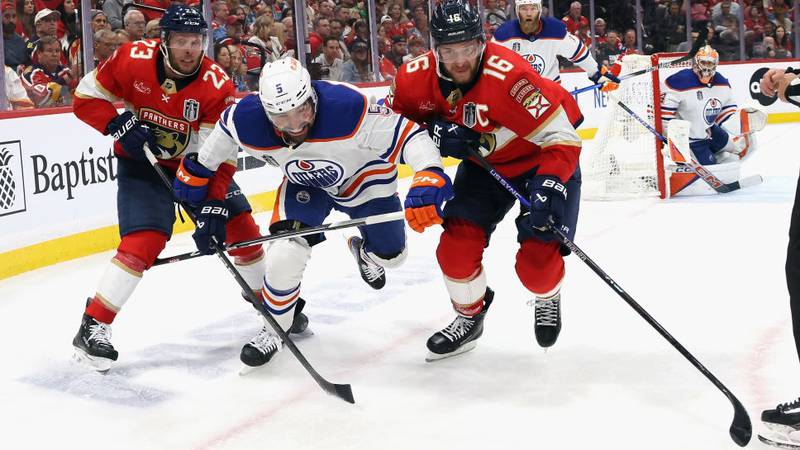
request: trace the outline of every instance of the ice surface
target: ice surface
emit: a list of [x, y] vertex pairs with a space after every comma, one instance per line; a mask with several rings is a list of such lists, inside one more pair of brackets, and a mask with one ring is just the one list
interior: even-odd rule
[[[0, 281], [0, 338], [3, 361], [0, 373], [0, 449], [82, 448], [117, 449], [475, 449], [516, 448], [735, 449], [727, 433], [733, 413], [727, 399], [577, 258], [569, 257], [562, 300], [564, 325], [558, 344], [546, 353], [534, 343], [530, 297], [513, 272], [517, 241], [511, 216], [499, 227], [485, 255], [485, 268], [497, 297], [486, 319], [486, 332], [473, 352], [434, 363], [424, 363], [426, 337], [451, 321], [452, 314], [434, 255], [439, 230], [418, 234], [408, 229], [410, 256], [403, 268], [389, 271], [386, 289], [374, 291], [362, 282], [345, 244], [346, 231], [329, 233], [327, 242], [315, 247], [302, 287], [314, 336], [297, 343], [321, 374], [334, 382], [353, 384], [355, 406], [325, 395], [286, 350], [266, 369], [239, 377], [238, 350], [261, 326], [253, 310], [240, 299], [238, 286], [213, 256], [151, 269], [113, 325], [113, 341], [121, 356], [108, 375], [92, 373], [71, 363], [71, 341], [78, 327], [85, 298], [91, 295], [112, 251]], [[796, 140], [798, 125], [769, 125], [743, 172], [763, 174], [765, 184], [719, 197], [583, 203], [576, 243], [640, 303], [739, 397], [748, 409], [756, 427], [761, 410], [800, 395], [800, 374], [793, 346], [783, 268], [790, 215], [800, 162]], [[184, 233], [168, 244], [166, 255], [191, 250], [191, 239]]]

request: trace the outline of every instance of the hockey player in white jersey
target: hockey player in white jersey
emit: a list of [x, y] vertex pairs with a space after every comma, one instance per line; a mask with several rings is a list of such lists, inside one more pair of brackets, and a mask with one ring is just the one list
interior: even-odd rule
[[[410, 226], [417, 231], [441, 222], [441, 207], [453, 194], [451, 181], [443, 171], [439, 152], [425, 130], [386, 107], [370, 103], [361, 91], [349, 84], [311, 80], [308, 71], [294, 58], [286, 58], [264, 65], [259, 83], [259, 93], [249, 95], [225, 111], [196, 157], [183, 159], [175, 187], [182, 199], [196, 204], [213, 206], [218, 200], [213, 192], [203, 190], [204, 181], [223, 164], [235, 164], [238, 148], [283, 171], [284, 179], [277, 192], [270, 228], [271, 233], [319, 226], [334, 208], [355, 218], [400, 211], [402, 207], [397, 192], [397, 164], [405, 162], [417, 171], [405, 199], [405, 216]], [[266, 253], [266, 269], [261, 293], [265, 306], [284, 329], [291, 326], [303, 274], [313, 246], [325, 239], [323, 233], [309, 236], [273, 241]], [[401, 220], [360, 227], [360, 237], [352, 237], [347, 241], [364, 280], [376, 290], [385, 284], [384, 267], [398, 267], [406, 257], [405, 227]], [[258, 336], [242, 348], [241, 360], [252, 368], [267, 363], [284, 344], [266, 323]], [[219, 243], [223, 241], [225, 228], [214, 225], [215, 218], [207, 216], [205, 220]]]
[[592, 56], [589, 48], [576, 36], [568, 32], [565, 23], [552, 17], [541, 17], [542, 0], [516, 0], [515, 7], [518, 19], [507, 21], [497, 28], [492, 40], [520, 54], [543, 77], [559, 82], [560, 78], [559, 62], [557, 56], [562, 56], [584, 70], [595, 84], [603, 84], [603, 91], [616, 90], [620, 81], [603, 66], [599, 66]]
[[721, 151], [735, 155], [731, 160], [738, 160], [752, 150], [754, 141], [751, 135], [751, 121], [764, 121], [766, 117], [762, 111], [747, 107], [739, 111], [735, 102], [730, 84], [726, 78], [717, 71], [718, 53], [710, 46], [706, 45], [699, 50], [692, 61], [692, 67], [681, 70], [666, 78], [663, 88], [661, 110], [664, 130], [669, 130], [669, 122], [674, 119], [681, 119], [689, 122], [689, 146], [699, 164], [708, 165], [716, 164], [725, 159]]

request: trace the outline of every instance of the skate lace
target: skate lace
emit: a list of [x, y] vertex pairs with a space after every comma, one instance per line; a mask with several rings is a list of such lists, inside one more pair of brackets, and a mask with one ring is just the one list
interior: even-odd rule
[[558, 298], [551, 298], [545, 299], [537, 298], [534, 303], [535, 307], [535, 319], [536, 325], [543, 326], [557, 326], [559, 318]]
[[98, 344], [107, 346], [111, 346], [110, 337], [111, 339], [111, 329], [110, 325], [103, 323], [97, 323], [89, 326], [89, 334], [88, 341], [94, 341]]
[[779, 404], [776, 409], [776, 410], [781, 413], [800, 407], [800, 398], [793, 400], [795, 401]]
[[380, 278], [384, 273], [384, 268], [372, 261], [371, 259], [364, 251], [362, 245], [361, 247], [360, 242], [354, 239], [351, 243], [351, 247], [354, 253], [357, 257], [359, 261], [359, 266], [362, 273], [369, 282], [372, 282]]
[[459, 339], [468, 333], [474, 325], [474, 321], [465, 317], [458, 316], [451, 324], [440, 332], [445, 336], [451, 341], [455, 341]]
[[262, 332], [253, 339], [250, 343], [251, 345], [265, 355], [270, 352], [277, 349], [279, 352], [282, 348], [282, 342], [278, 336], [266, 330], [262, 329]]

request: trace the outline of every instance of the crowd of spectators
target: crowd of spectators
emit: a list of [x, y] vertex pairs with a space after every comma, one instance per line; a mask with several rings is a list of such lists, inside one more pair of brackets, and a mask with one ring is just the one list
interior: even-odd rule
[[[588, 1], [544, 0], [544, 14], [562, 19], [568, 30], [590, 45], [597, 61], [610, 66], [619, 54], [688, 51], [701, 26], [708, 26], [708, 42], [718, 50], [723, 61], [756, 58], [791, 58], [793, 54], [793, 25], [795, 14], [787, 0], [640, 0], [642, 22], [637, 25], [634, 0], [595, 0], [594, 35], [588, 14]], [[304, 13], [307, 32], [307, 65], [314, 78], [351, 82], [365, 82], [391, 80], [402, 63], [422, 54], [430, 48], [428, 0], [375, 0], [376, 13], [373, 21], [368, 16], [365, 0], [306, 0]], [[25, 89], [7, 88], [7, 92], [26, 92], [28, 99], [10, 99], [16, 108], [67, 105], [83, 71], [80, 20], [76, 0], [2, 0], [5, 65], [19, 77], [7, 76], [6, 85], [18, 83]], [[213, 58], [231, 77], [239, 91], [256, 90], [260, 68], [265, 62], [296, 54], [293, 2], [286, 0], [215, 0], [211, 3]], [[123, 42], [159, 37], [159, 9], [168, 6], [171, 0], [138, 0], [135, 5], [128, 0], [91, 0], [90, 22], [93, 35], [94, 65], [100, 64]], [[487, 37], [514, 15], [511, 0], [480, 0]], [[372, 50], [373, 32], [375, 37], [378, 73], [373, 72]], [[687, 25], [687, 9], [691, 19]]]

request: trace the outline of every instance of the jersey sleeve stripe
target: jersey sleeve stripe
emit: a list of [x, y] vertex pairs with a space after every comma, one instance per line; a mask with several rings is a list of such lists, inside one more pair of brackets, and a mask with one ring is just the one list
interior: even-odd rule
[[383, 154], [379, 155], [381, 159], [386, 159], [392, 152], [395, 147], [402, 123], [403, 123], [404, 118], [400, 117], [395, 126], [392, 142], [391, 143]]
[[398, 139], [396, 144], [390, 155], [387, 159], [388, 162], [394, 163], [396, 160], [400, 151], [404, 146], [405, 142], [406, 142], [410, 132], [416, 125], [414, 122], [408, 121], [403, 130], [401, 135]]
[[[345, 198], [341, 197], [337, 197], [337, 202], [341, 203], [345, 203], [350, 201], [356, 198], [360, 195], [367, 189], [372, 186], [390, 184], [395, 182], [397, 178], [396, 168], [392, 168], [395, 170], [388, 172], [392, 174], [387, 178], [374, 178], [367, 181], [357, 186], [358, 189], [353, 192]], [[357, 187], [354, 184], [353, 187]]]
[[405, 140], [402, 146], [401, 152], [399, 154], [400, 156], [399, 161], [393, 160], [389, 162], [396, 163], [404, 163], [405, 161], [404, 153], [407, 143], [415, 136], [428, 130], [421, 128], [423, 127], [419, 127], [409, 134]]
[[580, 43], [580, 44], [574, 55], [570, 58], [570, 61], [575, 62], [580, 62], [587, 58], [589, 56], [589, 52], [587, 47], [582, 43]]
[[351, 183], [349, 187], [342, 192], [341, 197], [351, 197], [353, 193], [361, 184], [367, 177], [375, 176], [390, 173], [396, 170], [396, 166], [392, 165], [393, 166], [367, 171], [358, 176], [358, 177], [355, 181]]

